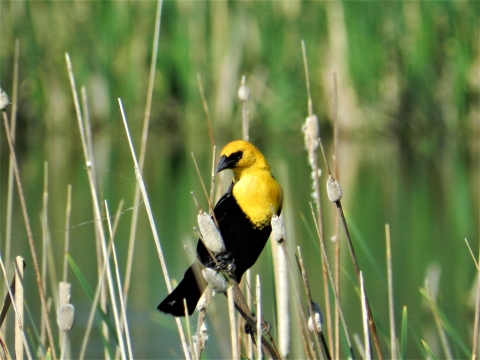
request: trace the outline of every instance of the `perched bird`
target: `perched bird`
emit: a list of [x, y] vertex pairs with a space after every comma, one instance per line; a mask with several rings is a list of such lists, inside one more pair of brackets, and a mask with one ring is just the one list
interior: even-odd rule
[[[266, 160], [259, 150], [249, 142], [238, 140], [226, 145], [221, 152], [216, 172], [231, 169], [234, 175], [232, 183], [227, 191], [220, 199], [214, 207], [214, 213], [227, 250], [227, 254], [219, 254], [217, 258], [233, 267], [238, 283], [241, 280], [243, 273], [255, 263], [262, 251], [271, 233], [271, 227], [270, 223], [273, 212], [280, 216], [283, 200], [283, 192], [281, 186], [272, 176], [270, 167]], [[197, 250], [197, 259], [185, 273], [183, 279], [170, 295], [158, 305], [158, 310], [177, 316], [185, 316], [184, 298], [190, 315], [194, 312], [197, 304], [207, 285], [202, 275], [200, 262], [207, 267], [213, 268], [215, 263], [209, 254], [202, 241], [198, 241]]]

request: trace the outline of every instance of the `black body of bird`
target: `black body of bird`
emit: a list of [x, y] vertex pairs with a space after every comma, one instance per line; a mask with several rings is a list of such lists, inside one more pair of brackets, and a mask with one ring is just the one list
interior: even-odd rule
[[[262, 251], [271, 233], [271, 225], [272, 209], [278, 216], [282, 210], [283, 195], [282, 188], [272, 176], [269, 165], [258, 149], [249, 142], [238, 140], [226, 145], [222, 151], [216, 173], [226, 169], [231, 169], [234, 174], [233, 182], [226, 193], [221, 197], [214, 208], [214, 213], [227, 250], [235, 265], [236, 280], [240, 283], [243, 273], [255, 263]], [[177, 316], [185, 316], [184, 298], [190, 315], [195, 309], [199, 300], [207, 285], [202, 275], [200, 261], [204, 266], [211, 267], [215, 264], [201, 240], [197, 246], [197, 260], [186, 271], [183, 279], [170, 295], [158, 305], [158, 310]]]

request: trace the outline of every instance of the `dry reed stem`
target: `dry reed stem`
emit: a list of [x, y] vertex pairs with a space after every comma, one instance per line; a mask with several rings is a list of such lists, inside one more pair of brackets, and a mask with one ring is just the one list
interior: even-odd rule
[[68, 263], [67, 256], [66, 256], [69, 252], [70, 232], [71, 210], [71, 197], [72, 187], [70, 183], [67, 188], [67, 196], [66, 211], [65, 234], [64, 255], [63, 270], [63, 274], [62, 278], [64, 282], [67, 282], [68, 272]]
[[[314, 175], [313, 180], [314, 181], [315, 201], [318, 219], [318, 223], [320, 227], [320, 231], [323, 236], [323, 226], [321, 202], [321, 195], [319, 185], [319, 180], [317, 154], [316, 155], [317, 146], [312, 152], [313, 158], [313, 162], [309, 161]], [[331, 313], [330, 297], [328, 290], [328, 279], [325, 265], [322, 257], [322, 272], [324, 291], [325, 310], [327, 322], [328, 341], [330, 348], [333, 343], [333, 331]], [[309, 74], [305, 43], [302, 39], [301, 43], [302, 47], [302, 53], [304, 65], [306, 86], [307, 90], [308, 106], [308, 116], [310, 117], [315, 116], [313, 112], [313, 105], [310, 86]]]
[[[8, 310], [12, 302], [10, 295], [8, 287], [6, 290], [7, 292], [4, 299], [0, 313], [0, 327], [5, 323], [6, 325], [6, 316], [8, 312]], [[10, 284], [10, 290], [12, 294], [15, 294], [15, 271]], [[25, 267], [25, 262], [24, 264], [24, 269]], [[8, 284], [8, 282], [5, 283]]]
[[[469, 248], [475, 263], [477, 270], [477, 286], [476, 297], [475, 310], [474, 325], [473, 323], [474, 329], [472, 349], [472, 360], [476, 360], [478, 356], [479, 329], [480, 323], [480, 269], [477, 262], [473, 256], [473, 252], [472, 252], [468, 243], [467, 239], [465, 239], [466, 243]], [[479, 262], [480, 260], [480, 244], [479, 246]]]
[[[42, 226], [42, 258], [41, 268], [42, 280], [45, 294], [47, 294], [47, 268], [48, 240], [49, 234], [48, 225], [48, 162], [44, 161], [44, 181], [42, 211], [40, 218]], [[49, 320], [43, 316], [41, 317], [40, 332], [40, 343], [45, 344], [46, 330], [45, 322]], [[38, 356], [41, 357], [41, 351], [42, 350], [38, 349]]]
[[[348, 227], [341, 203], [339, 198], [335, 203], [343, 227], [346, 235], [347, 243], [351, 257], [355, 272], [358, 284], [360, 284], [360, 272], [352, 241], [349, 232]], [[384, 359], [378, 334], [369, 303], [367, 295], [366, 297], [367, 312], [369, 320], [369, 323], [378, 357], [382, 360]], [[326, 157], [321, 139], [319, 139], [321, 151], [329, 174], [329, 179], [336, 181], [331, 174], [331, 172]]]
[[389, 224], [385, 224], [386, 240], [386, 251], [387, 265], [388, 287], [388, 300], [389, 308], [390, 330], [390, 338], [391, 358], [393, 359], [397, 358], [397, 346], [395, 328], [394, 304], [393, 287], [392, 257], [391, 256], [391, 244], [390, 231]]
[[[337, 81], [335, 70], [333, 73], [333, 100], [332, 109], [334, 128], [333, 132], [334, 146], [333, 165], [335, 177], [338, 181], [340, 179], [339, 168], [339, 157], [338, 153], [339, 145], [339, 135], [338, 104]], [[334, 233], [335, 255], [334, 274], [336, 287], [340, 292], [340, 250], [339, 217], [337, 211], [334, 211]], [[334, 327], [335, 331], [334, 338], [335, 343], [334, 354], [340, 354], [340, 322], [338, 309], [335, 305], [334, 322]]]
[[208, 132], [211, 146], [215, 146], [215, 144], [213, 132], [208, 104], [206, 100], [201, 74], [197, 71], [197, 80], [201, 98], [202, 106], [206, 117], [207, 123]]
[[[136, 177], [139, 184], [145, 206], [150, 224], [159, 259], [166, 284], [168, 292], [171, 293], [173, 289], [170, 280], [159, 238], [148, 197], [143, 179], [135, 153], [128, 126], [121, 99], [118, 99], [119, 104], [122, 117], [133, 160]], [[179, 318], [175, 317], [176, 322], [180, 337], [185, 357], [190, 360], [189, 351], [182, 325]]]
[[[9, 159], [8, 175], [7, 196], [6, 216], [5, 233], [5, 261], [7, 265], [10, 264], [11, 240], [12, 218], [13, 196], [14, 176], [13, 163], [11, 157]], [[16, 39], [15, 44], [15, 53], [13, 75], [12, 101], [10, 121], [11, 131], [11, 136], [14, 142], [16, 131], [16, 119], [18, 99], [18, 83], [19, 61], [19, 39]], [[7, 325], [2, 330], [5, 338]], [[8, 294], [8, 289], [4, 289], [4, 294]]]
[[360, 285], [361, 297], [362, 317], [363, 321], [362, 322], [363, 326], [365, 350], [365, 359], [367, 360], [371, 360], [372, 358], [372, 353], [370, 345], [370, 340], [368, 328], [369, 328], [368, 323], [368, 316], [367, 314], [368, 312], [366, 304], [366, 295], [364, 285], [363, 274], [364, 273], [360, 272]]
[[[21, 331], [19, 335], [22, 337], [24, 348], [28, 359], [31, 360], [32, 357], [25, 334], [22, 321], [16, 305], [15, 301], [11, 301], [14, 310], [16, 322], [15, 323], [20, 327]], [[8, 283], [8, 280], [3, 260], [0, 255], [0, 265], [5, 282]], [[17, 262], [14, 263], [15, 273], [19, 271], [23, 271], [26, 265], [23, 260], [21, 266], [17, 270]], [[14, 295], [12, 291], [12, 287], [8, 287], [8, 295], [10, 299], [14, 299]], [[18, 275], [13, 278], [18, 278]]]
[[[87, 345], [90, 333], [93, 323], [95, 313], [97, 309], [100, 298], [101, 293], [104, 283], [106, 275], [107, 267], [108, 263], [104, 263], [101, 271], [99, 275], [99, 279], [97, 285], [97, 286], [88, 319], [85, 332], [83, 338], [79, 356], [79, 360], [83, 360], [85, 355]], [[110, 257], [111, 249], [111, 243], [108, 249], [108, 258]]]
[[[86, 90], [85, 86], [81, 86], [81, 94], [82, 102], [83, 116], [87, 149], [89, 153], [89, 158], [93, 160], [93, 145], [91, 128], [90, 121], [90, 114], [88, 104], [88, 99]], [[96, 173], [93, 169], [93, 175], [95, 180]], [[92, 162], [92, 168], [94, 169], [94, 165]]]
[[[48, 318], [49, 313], [46, 301], [43, 284], [41, 279], [39, 266], [34, 244], [33, 237], [24, 194], [14, 147], [10, 129], [5, 111], [2, 111], [3, 115], [4, 125], [6, 131], [6, 135], [9, 146], [18, 192], [23, 216], [26, 228], [28, 241], [32, 257], [37, 285], [38, 288], [44, 316]], [[46, 323], [48, 339], [50, 344], [53, 360], [57, 360], [55, 345], [49, 320]]]
[[[260, 277], [258, 274], [256, 277], [256, 305], [257, 317], [256, 326], [257, 338], [260, 339], [262, 338], [262, 320], [261, 322], [262, 317], [261, 296], [261, 288]], [[263, 359], [262, 358], [262, 348], [261, 346], [257, 346], [257, 350], [256, 357], [259, 360]], [[256, 343], [260, 343], [259, 339]]]
[[229, 287], [227, 291], [229, 319], [230, 321], [230, 330], [232, 346], [232, 359], [236, 360], [240, 358], [240, 354], [238, 344], [238, 339], [236, 323], [235, 316], [235, 312], [233, 292], [233, 288]]
[[313, 207], [311, 203], [310, 204], [313, 219], [315, 224], [315, 227], [317, 231], [317, 235], [319, 236], [322, 253], [331, 285], [336, 303], [344, 330], [345, 335], [352, 359], [355, 359], [355, 357], [352, 344], [343, 312], [341, 307], [340, 300], [337, 289], [335, 285], [333, 276], [331, 270], [326, 252], [325, 242], [323, 236], [320, 232], [315, 216]]
[[15, 355], [17, 359], [22, 359], [24, 356], [23, 331], [24, 317], [24, 288], [23, 284], [24, 278], [24, 273], [23, 258], [17, 256], [15, 259], [15, 270], [16, 290], [14, 296], [15, 301], [14, 302], [16, 306], [18, 316], [18, 320], [15, 324]]
[[[123, 360], [127, 358], [125, 347], [125, 345], [120, 327], [120, 317], [117, 304], [114, 287], [114, 283], [109, 261], [109, 254], [108, 254], [105, 242], [102, 241], [101, 245], [103, 257], [103, 261], [106, 266], [107, 286], [110, 298], [112, 311], [119, 344], [118, 345], [120, 349], [120, 353]], [[111, 239], [112, 247], [113, 249], [113, 239]]]
[[311, 318], [312, 316], [313, 327], [313, 331], [315, 335], [315, 340], [319, 353], [323, 356], [322, 347], [328, 360], [332, 360], [328, 346], [324, 346], [321, 337], [321, 333], [318, 329], [315, 323], [315, 312], [313, 306], [313, 299], [312, 299], [306, 271], [304, 265], [303, 259], [301, 254], [301, 250], [300, 246], [297, 246], [297, 251], [298, 255], [296, 257], [298, 267], [302, 277], [308, 307]]
[[[104, 287], [103, 285], [106, 273], [106, 267], [108, 263], [104, 263], [98, 276], [99, 278], [97, 286], [92, 304], [83, 338], [80, 352], [79, 357], [80, 360], [83, 360], [88, 342], [89, 337], [93, 322], [95, 313], [97, 309], [100, 298], [101, 292]], [[115, 220], [113, 230], [114, 234], [121, 214], [121, 210], [123, 205], [123, 201], [121, 201], [119, 205], [115, 216]], [[111, 241], [108, 248], [108, 260], [111, 254], [112, 246]], [[118, 358], [118, 356], [115, 357]]]
[[[237, 310], [246, 321], [253, 331], [254, 330], [256, 333], [256, 321], [254, 321], [252, 312], [250, 310], [243, 295], [233, 274], [229, 274], [229, 281], [234, 290], [235, 306]], [[261, 344], [264, 350], [271, 358], [276, 359], [282, 359], [274, 347], [260, 334]], [[258, 316], [257, 319], [261, 319]]]
[[126, 307], [122, 291], [122, 286], [121, 279], [119, 271], [119, 264], [117, 258], [115, 245], [114, 240], [114, 232], [112, 227], [110, 215], [109, 213], [107, 200], [105, 200], [105, 207], [107, 218], [108, 227], [110, 235], [112, 247], [112, 251], [117, 285], [118, 294], [120, 302], [121, 312], [121, 318], [119, 322], [119, 332], [119, 336], [122, 336], [122, 327], [120, 324], [122, 324], [125, 330], [125, 335], [127, 347], [128, 355], [130, 359], [134, 359], [132, 351], [131, 340], [127, 318]]
[[[72, 65], [68, 52], [66, 55], [67, 70], [71, 87], [76, 114], [85, 161], [90, 190], [92, 199], [94, 215], [94, 222], [96, 231], [97, 261], [99, 274], [101, 272], [102, 256], [105, 258], [105, 245], [106, 239], [101, 219], [102, 219], [99, 199], [96, 188], [93, 167], [93, 158], [90, 156], [92, 152], [88, 146], [87, 139], [78, 94], [76, 88]], [[102, 292], [102, 307], [106, 312], [106, 294]], [[108, 338], [108, 330], [105, 323], [103, 323], [103, 332], [106, 340]], [[109, 286], [112, 285], [111, 273], [109, 270], [108, 282]], [[108, 355], [105, 348], [105, 357]]]
[[310, 337], [310, 332], [308, 331], [308, 327], [307, 318], [303, 309], [302, 303], [300, 297], [300, 291], [297, 284], [296, 280], [293, 274], [293, 268], [290, 262], [287, 249], [285, 245], [285, 241], [282, 241], [281, 244], [288, 266], [292, 282], [295, 288], [294, 292], [295, 294], [294, 298], [296, 302], [298, 314], [303, 326], [300, 326], [302, 331], [300, 332], [305, 352], [308, 357], [309, 353], [315, 357], [315, 352], [312, 346], [313, 341]]
[[[142, 134], [139, 163], [139, 170], [142, 171], [143, 169], [146, 153], [147, 142], [148, 138], [149, 124], [154, 84], [159, 42], [161, 18], [163, 0], [158, 0], [155, 19], [155, 27], [154, 31], [152, 55], [150, 67], [149, 81], [148, 85], [147, 96]], [[127, 262], [126, 267], [124, 287], [123, 291], [126, 304], [128, 300], [128, 293], [130, 285], [133, 261], [133, 257], [136, 238], [136, 232], [138, 220], [140, 195], [140, 189], [139, 184], [136, 184], [133, 205], [132, 217], [130, 231]]]
[[11, 360], [12, 358], [6, 344], [4, 337], [0, 334], [0, 345], [3, 351], [4, 356], [2, 356], [2, 359]]
[[242, 134], [243, 140], [248, 141], [249, 141], [249, 115], [247, 107], [247, 103], [249, 99], [250, 96], [248, 87], [246, 85], [246, 79], [245, 75], [242, 75], [241, 82], [241, 86], [239, 89], [238, 94], [240, 99], [242, 103]]
[[[252, 306], [252, 295], [251, 291], [247, 291], [249, 290], [249, 285], [251, 282], [251, 272], [249, 268], [246, 273], [246, 279], [245, 283], [247, 296], [246, 302], [247, 300], [247, 305], [250, 309]], [[247, 339], [247, 355], [249, 359], [253, 359], [254, 353], [253, 339], [252, 336], [248, 336]]]

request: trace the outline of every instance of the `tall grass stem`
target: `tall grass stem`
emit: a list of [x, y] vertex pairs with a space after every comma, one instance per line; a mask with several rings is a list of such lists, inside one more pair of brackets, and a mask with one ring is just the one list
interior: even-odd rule
[[391, 358], [394, 359], [398, 357], [397, 347], [397, 343], [395, 329], [394, 303], [393, 286], [392, 258], [391, 253], [391, 246], [390, 229], [389, 224], [385, 224], [386, 240], [386, 251], [387, 265], [388, 287], [388, 300], [389, 308], [390, 330], [390, 342]]
[[[171, 293], [173, 289], [170, 280], [159, 238], [148, 197], [143, 179], [143, 177], [138, 164], [130, 134], [127, 121], [122, 104], [121, 99], [118, 99], [119, 105], [129, 144], [133, 160], [136, 177], [139, 184], [143, 199], [146, 209], [152, 232], [154, 239], [163, 274], [166, 284], [168, 292]], [[178, 329], [185, 357], [189, 360], [191, 358], [190, 355], [183, 328], [179, 318], [175, 317], [176, 324]]]
[[[149, 80], [147, 94], [141, 143], [139, 163], [139, 170], [142, 172], [145, 160], [150, 118], [152, 101], [158, 50], [160, 31], [161, 19], [163, 0], [158, 0], [156, 12], [154, 34], [152, 48], [152, 54], [150, 66]], [[138, 182], [135, 186], [135, 191], [133, 205], [132, 219], [131, 221], [126, 269], [124, 286], [123, 291], [126, 304], [127, 303], [132, 271], [133, 259], [139, 210], [140, 190]]]
[[[8, 143], [12, 162], [21, 205], [22, 212], [26, 228], [28, 241], [32, 257], [37, 285], [42, 306], [43, 315], [48, 318], [49, 313], [39, 267], [38, 260], [36, 254], [30, 222], [27, 210], [26, 202], [21, 181], [20, 174], [17, 161], [9, 124], [5, 111], [2, 111], [6, 136]], [[57, 360], [56, 350], [50, 323], [48, 320], [46, 323], [48, 338], [52, 353], [53, 360]]]

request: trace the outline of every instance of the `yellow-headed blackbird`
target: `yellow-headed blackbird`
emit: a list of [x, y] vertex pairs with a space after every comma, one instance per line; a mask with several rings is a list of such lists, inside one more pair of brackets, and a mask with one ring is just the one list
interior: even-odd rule
[[[271, 232], [272, 207], [277, 216], [281, 213], [283, 198], [283, 192], [281, 187], [272, 175], [270, 167], [266, 160], [259, 150], [249, 142], [238, 140], [229, 143], [223, 148], [217, 169], [217, 173], [226, 169], [231, 169], [234, 174], [233, 181], [228, 190], [217, 203], [214, 209], [214, 213], [227, 250], [227, 254], [219, 254], [216, 258], [235, 266], [234, 272], [239, 283], [243, 273], [254, 264], [265, 246]], [[197, 247], [197, 260], [185, 273], [183, 279], [170, 295], [158, 305], [158, 310], [177, 316], [184, 316], [185, 312], [184, 303], [185, 298], [189, 314], [193, 313], [199, 300], [207, 285], [201, 274], [201, 266], [198, 261], [207, 267], [214, 267], [215, 263], [209, 254], [203, 243], [199, 241]]]

